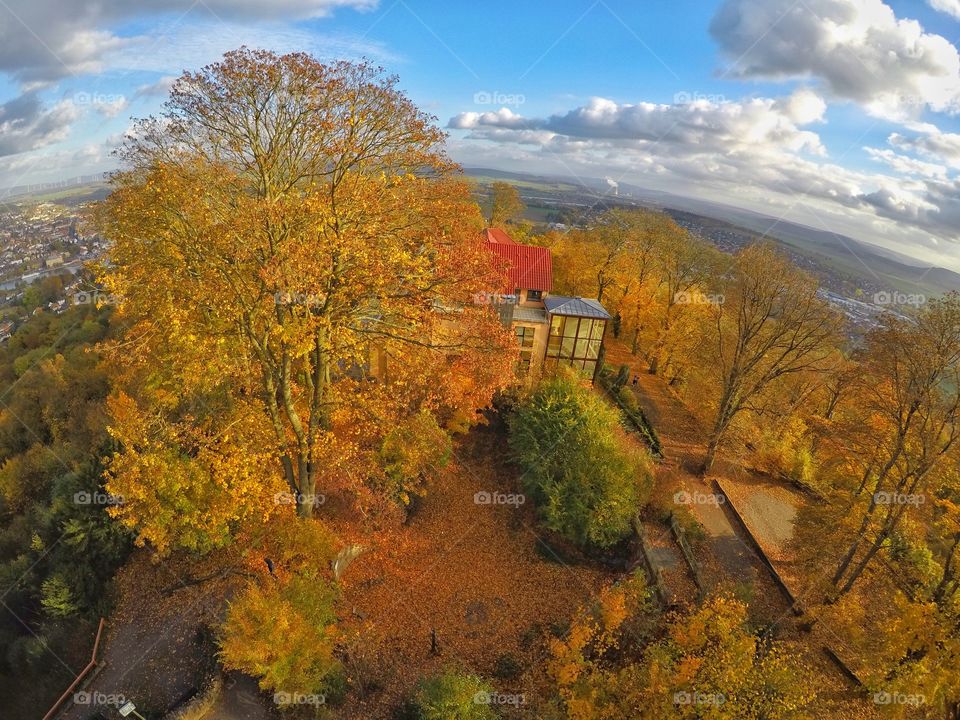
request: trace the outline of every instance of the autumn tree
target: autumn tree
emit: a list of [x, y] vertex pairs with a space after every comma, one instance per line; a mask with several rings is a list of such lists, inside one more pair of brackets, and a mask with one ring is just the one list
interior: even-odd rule
[[817, 295], [818, 285], [812, 277], [795, 269], [791, 263], [768, 245], [751, 245], [738, 253], [722, 290], [723, 302], [713, 305], [713, 329], [707, 350], [717, 366], [719, 395], [703, 469], [709, 471], [737, 416], [749, 409], [775, 381], [800, 373], [820, 371], [839, 333], [840, 319]]
[[853, 452], [852, 463], [859, 476], [850, 504], [860, 521], [847, 550], [839, 562], [832, 580], [839, 594], [848, 592], [866, 567], [915, 508], [941, 473], [949, 473], [956, 460], [955, 450], [960, 432], [960, 295], [956, 293], [931, 301], [913, 318], [903, 318], [889, 313], [884, 316], [882, 326], [869, 337], [856, 396], [861, 410], [846, 425]]
[[243, 671], [259, 678], [260, 687], [273, 693], [276, 703], [284, 706], [294, 694], [325, 694], [341, 690], [343, 670], [334, 653], [339, 636], [336, 622], [337, 589], [332, 578], [329, 564], [333, 557], [334, 540], [321, 524], [309, 519], [301, 519], [290, 512], [272, 519], [269, 529], [250, 539], [258, 551], [257, 556], [272, 558], [269, 574], [264, 563], [257, 561], [255, 577], [228, 606], [225, 620], [219, 634], [220, 658], [225, 668]]
[[692, 349], [690, 338], [699, 338], [699, 330], [712, 313], [712, 306], [722, 303], [724, 298], [716, 289], [722, 283], [723, 271], [729, 259], [722, 258], [715, 249], [686, 232], [666, 232], [661, 235], [658, 251], [660, 274], [658, 321], [654, 326], [651, 346], [648, 351], [650, 359], [650, 372], [664, 374], [671, 370], [676, 357], [684, 350]]
[[800, 668], [782, 645], [762, 643], [749, 629], [746, 605], [725, 594], [712, 596], [689, 615], [672, 614], [659, 623], [648, 594], [639, 593], [636, 578], [604, 591], [595, 606], [580, 612], [566, 638], [552, 642], [548, 670], [555, 682], [565, 715], [572, 720], [613, 720], [626, 717], [654, 720], [665, 718], [765, 718], [782, 720], [807, 717], [805, 710], [813, 698]]
[[295, 498], [300, 515], [309, 516], [323, 492], [342, 485], [361, 492], [370, 477], [383, 472], [379, 457], [398, 467], [383, 444], [389, 432], [417, 412], [429, 412], [441, 428], [468, 425], [509, 375], [513, 344], [489, 310], [469, 302], [477, 292], [500, 283], [478, 239], [479, 211], [443, 150], [443, 133], [396, 88], [396, 80], [365, 64], [321, 63], [302, 53], [283, 55], [243, 49], [176, 81], [162, 116], [139, 122], [120, 152], [126, 167], [113, 178], [113, 191], [96, 216], [98, 230], [113, 243], [101, 279], [120, 300], [118, 313], [131, 326], [126, 340], [111, 349], [119, 368], [111, 429], [121, 448], [111, 461], [111, 488], [131, 499], [117, 513], [155, 544], [166, 547], [182, 538], [198, 550], [223, 543], [239, 522], [269, 514], [271, 501], [281, 490]]
[[501, 227], [507, 223], [516, 220], [522, 215], [527, 207], [520, 196], [519, 192], [515, 186], [506, 182], [498, 181], [491, 184], [491, 208], [489, 218], [489, 227]]

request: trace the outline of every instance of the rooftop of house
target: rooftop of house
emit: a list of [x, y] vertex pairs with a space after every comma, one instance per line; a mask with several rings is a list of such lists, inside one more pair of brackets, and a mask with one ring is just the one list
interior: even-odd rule
[[488, 249], [504, 262], [504, 270], [507, 276], [507, 286], [502, 290], [511, 293], [516, 289], [537, 290], [548, 292], [552, 289], [552, 258], [549, 248], [518, 244], [504, 231], [497, 228], [483, 230], [483, 238]]
[[610, 320], [611, 316], [597, 299], [551, 295], [545, 298], [544, 302], [546, 309], [551, 315], [570, 316]]
[[517, 243], [503, 230], [499, 228], [488, 228], [482, 231], [483, 239], [488, 243], [494, 243], [510, 245], [517, 245]]

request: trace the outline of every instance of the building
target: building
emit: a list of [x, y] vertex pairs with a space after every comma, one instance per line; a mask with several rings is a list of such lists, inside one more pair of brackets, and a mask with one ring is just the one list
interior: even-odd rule
[[488, 298], [497, 308], [503, 322], [514, 330], [521, 350], [517, 373], [524, 377], [536, 377], [544, 368], [549, 369], [568, 364], [593, 381], [599, 369], [604, 335], [611, 316], [597, 299], [553, 295], [552, 257], [548, 248], [518, 244], [503, 229], [488, 229], [483, 232], [483, 240], [490, 253], [503, 264], [507, 285]]

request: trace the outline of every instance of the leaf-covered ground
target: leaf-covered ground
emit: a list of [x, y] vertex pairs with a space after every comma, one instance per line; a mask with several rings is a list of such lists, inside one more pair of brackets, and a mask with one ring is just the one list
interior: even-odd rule
[[[539, 534], [531, 505], [477, 504], [474, 495], [479, 492], [511, 494], [519, 492], [517, 477], [503, 462], [502, 437], [487, 427], [472, 431], [406, 526], [375, 533], [358, 533], [355, 525], [333, 524], [341, 537], [371, 548], [350, 566], [343, 579], [347, 626], [354, 631], [349, 661], [367, 670], [359, 675], [376, 681], [366, 698], [351, 697], [344, 709], [344, 718], [387, 718], [420, 678], [449, 665], [464, 667], [492, 677], [515, 661], [525, 669], [541, 660], [550, 634], [562, 632], [579, 606], [592, 601], [598, 589], [618, 576], [612, 570], [562, 561], [538, 544]], [[527, 710], [532, 713], [545, 691], [541, 668], [512, 677], [503, 672], [493, 681], [500, 693], [524, 694]], [[431, 652], [431, 632], [436, 631], [438, 654]]]

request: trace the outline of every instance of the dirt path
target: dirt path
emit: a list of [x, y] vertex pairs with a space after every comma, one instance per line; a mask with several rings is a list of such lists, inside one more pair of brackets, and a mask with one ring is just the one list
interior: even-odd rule
[[698, 472], [706, 453], [707, 433], [700, 423], [672, 392], [662, 378], [649, 374], [647, 364], [641, 357], [632, 355], [624, 344], [612, 338], [606, 341], [606, 360], [614, 369], [623, 364], [630, 366], [632, 380], [628, 386], [633, 390], [642, 409], [654, 427], [660, 439], [664, 457], [657, 469], [657, 501], [665, 507], [675, 504], [685, 506], [702, 526], [707, 537], [705, 544], [706, 556], [703, 563], [704, 579], [708, 587], [735, 584], [751, 588], [754, 598], [761, 602], [750, 605], [760, 617], [772, 620], [782, 617], [789, 604], [770, 576], [769, 571], [762, 563], [710, 483], [702, 478]]

